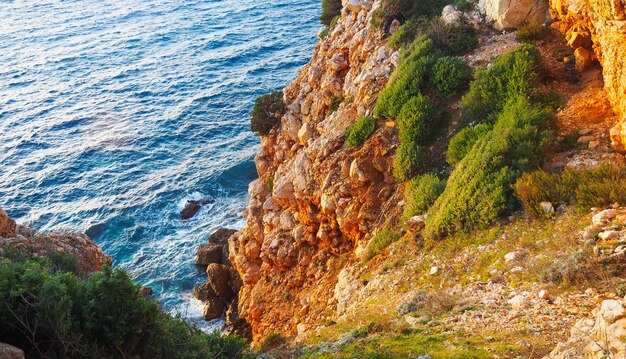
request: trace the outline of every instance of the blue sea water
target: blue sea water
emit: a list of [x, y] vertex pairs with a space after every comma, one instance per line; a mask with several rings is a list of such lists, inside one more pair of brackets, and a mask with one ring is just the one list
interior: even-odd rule
[[[249, 113], [256, 96], [286, 86], [310, 56], [319, 26], [320, 0], [280, 0], [258, 1], [207, 0], [0, 0], [0, 204], [19, 222], [45, 231], [64, 230], [86, 232], [140, 283], [153, 287], [167, 310], [179, 312], [198, 322], [202, 312], [192, 296], [193, 286], [207, 277], [192, 264], [196, 246], [206, 241], [207, 236], [219, 227], [243, 227], [241, 214], [247, 203], [247, 186], [257, 175], [252, 159], [260, 141], [249, 131]], [[209, 196], [217, 202], [206, 207], [192, 220], [182, 221], [178, 215], [187, 199]]]

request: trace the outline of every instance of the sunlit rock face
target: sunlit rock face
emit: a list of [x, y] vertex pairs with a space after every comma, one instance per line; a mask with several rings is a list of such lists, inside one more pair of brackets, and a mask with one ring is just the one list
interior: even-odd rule
[[626, 18], [625, 3], [621, 0], [550, 0], [550, 12], [553, 19], [559, 23], [560, 30], [566, 35], [569, 45], [576, 49], [592, 49], [595, 56], [602, 66], [605, 88], [611, 102], [615, 110], [622, 118], [611, 130], [611, 137], [614, 148], [621, 151], [626, 151], [626, 73], [625, 69], [626, 59]]
[[[254, 339], [258, 340], [271, 332], [279, 332], [291, 337], [326, 320], [335, 311], [337, 303], [333, 296], [342, 262], [356, 256], [365, 245], [373, 229], [388, 219], [397, 207], [397, 189], [391, 173], [396, 132], [392, 126], [379, 123], [376, 133], [358, 150], [347, 149], [344, 143], [344, 132], [350, 124], [371, 112], [378, 95], [394, 68], [393, 59], [398, 55], [384, 46], [380, 33], [369, 26], [372, 13], [380, 3], [369, 1], [350, 1], [343, 9], [337, 26], [316, 46], [311, 61], [302, 68], [296, 80], [283, 91], [287, 108], [280, 125], [262, 140], [261, 148], [256, 157], [256, 165], [260, 178], [249, 185], [250, 203], [244, 214], [248, 225], [230, 240], [230, 259], [244, 281], [239, 296], [239, 314], [251, 324]], [[332, 97], [345, 98], [337, 111], [330, 111]]]

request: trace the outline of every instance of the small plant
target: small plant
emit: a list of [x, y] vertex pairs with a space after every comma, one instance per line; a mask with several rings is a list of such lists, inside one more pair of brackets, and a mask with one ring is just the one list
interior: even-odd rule
[[410, 43], [415, 40], [418, 30], [421, 24], [421, 21], [409, 19], [398, 28], [397, 31], [391, 34], [388, 39], [387, 45], [393, 49], [398, 49], [405, 45]]
[[463, 11], [467, 11], [471, 10], [473, 6], [471, 2], [467, 0], [453, 0], [452, 3], [455, 6], [460, 10]]
[[276, 91], [269, 94], [263, 95], [256, 99], [251, 116], [251, 130], [261, 136], [267, 136], [272, 129], [278, 124], [285, 110], [285, 105], [283, 101], [283, 91]]
[[471, 78], [472, 74], [470, 67], [465, 61], [458, 57], [441, 57], [434, 62], [432, 74], [432, 82], [439, 96], [444, 98], [448, 98], [455, 94], [461, 86], [466, 85]]
[[368, 261], [374, 257], [391, 244], [399, 239], [399, 235], [392, 231], [388, 229], [384, 229], [373, 237], [369, 242], [365, 251], [363, 258], [364, 261]]
[[520, 27], [516, 33], [516, 39], [521, 42], [531, 42], [543, 39], [550, 33], [549, 27], [544, 24], [529, 23]]
[[345, 98], [342, 96], [334, 96], [331, 98], [330, 111], [331, 113], [337, 111], [339, 107], [343, 102]]
[[417, 176], [409, 181], [405, 190], [405, 195], [406, 205], [402, 217], [402, 221], [404, 222], [416, 215], [424, 214], [442, 192], [445, 188], [445, 183], [439, 177], [434, 174], [425, 174], [427, 175]]
[[379, 28], [390, 23], [393, 18], [401, 18], [415, 20], [421, 18], [430, 18], [439, 15], [447, 2], [442, 0], [426, 0], [422, 1], [404, 0], [382, 0], [379, 8], [374, 13], [372, 17], [372, 26]]
[[400, 138], [402, 142], [413, 142], [417, 144], [421, 144], [428, 138], [429, 132], [429, 123], [435, 115], [435, 108], [427, 97], [419, 93], [418, 95], [409, 99], [403, 106], [397, 118], [397, 123], [400, 134]]
[[465, 21], [457, 25], [446, 24], [441, 18], [435, 18], [426, 29], [427, 36], [434, 42], [435, 46], [441, 50], [444, 54], [457, 56], [466, 54], [474, 49], [478, 46], [478, 33], [475, 27], [471, 24]]
[[322, 13], [320, 17], [320, 22], [325, 25], [330, 25], [334, 18], [338, 17], [342, 8], [342, 0], [322, 0]]
[[480, 124], [473, 127], [467, 127], [463, 129], [450, 140], [447, 151], [447, 157], [448, 163], [454, 166], [464, 158], [474, 145], [477, 142], [483, 137], [489, 134], [489, 133], [493, 128], [493, 126], [489, 124]]
[[349, 126], [346, 130], [344, 135], [346, 143], [349, 148], [358, 148], [375, 132], [376, 128], [376, 120], [370, 116], [366, 116], [357, 121]]
[[412, 177], [415, 173], [417, 168], [422, 164], [422, 147], [412, 142], [401, 141], [396, 150], [393, 165], [394, 163], [393, 175], [398, 180], [405, 180]]
[[576, 179], [571, 172], [567, 172], [567, 175], [555, 174], [547, 173], [542, 170], [522, 175], [517, 181], [514, 186], [517, 195], [526, 213], [532, 214], [537, 217], [549, 217], [551, 213], [546, 213], [541, 206], [541, 202], [549, 202], [555, 207], [560, 205], [569, 203], [574, 199], [576, 188]]
[[339, 16], [335, 16], [331, 21], [329, 25], [326, 26], [320, 34], [319, 36], [321, 40], [323, 40], [327, 37], [328, 33], [332, 31], [335, 27], [340, 17]]

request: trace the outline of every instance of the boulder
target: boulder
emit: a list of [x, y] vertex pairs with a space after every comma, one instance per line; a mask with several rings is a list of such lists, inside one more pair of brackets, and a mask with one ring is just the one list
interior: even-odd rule
[[452, 5], [448, 5], [443, 8], [441, 18], [444, 23], [448, 25], [457, 25], [461, 23], [463, 17], [463, 13], [456, 8], [456, 6]]
[[223, 301], [219, 298], [213, 298], [205, 303], [203, 314], [205, 320], [211, 320], [219, 318], [221, 316], [225, 306]]
[[518, 310], [524, 307], [527, 303], [527, 297], [521, 294], [515, 296], [510, 299], [509, 299], [507, 303], [514, 309]]
[[190, 219], [190, 218], [194, 217], [201, 208], [201, 206], [199, 202], [195, 201], [188, 201], [184, 208], [180, 213], [181, 218], [184, 220]]
[[9, 217], [7, 213], [0, 207], [0, 237], [7, 237], [11, 236], [15, 234], [17, 230], [17, 227], [15, 221]]
[[513, 30], [527, 23], [535, 23], [542, 24], [550, 20], [548, 9], [548, 2], [545, 0], [479, 0], [479, 10], [486, 16], [488, 20], [493, 21], [494, 28], [501, 30]]
[[544, 213], [551, 216], [552, 215], [555, 213], [555, 210], [551, 202], [541, 202], [540, 205], [540, 207]]
[[594, 60], [593, 53], [589, 50], [583, 47], [578, 47], [574, 52], [576, 71], [583, 72], [590, 68], [593, 64]]
[[139, 296], [143, 298], [147, 298], [151, 296], [154, 292], [153, 292], [152, 288], [151, 288], [147, 286], [142, 286], [139, 290]]
[[208, 282], [218, 297], [228, 301], [232, 299], [234, 295], [233, 291], [229, 285], [230, 273], [227, 266], [221, 264], [213, 263], [208, 266], [206, 271], [208, 276]]
[[619, 301], [615, 300], [604, 300], [601, 305], [600, 312], [605, 321], [609, 324], [611, 324], [620, 319], [626, 316], [626, 311], [623, 305]]
[[607, 230], [609, 231], [604, 231], [599, 233], [598, 236], [599, 239], [605, 241], [615, 239], [619, 237], [620, 232], [615, 230]]
[[220, 228], [210, 236], [209, 235], [208, 241], [209, 243], [213, 243], [225, 245], [228, 243], [229, 238], [237, 232], [237, 230], [225, 228]]
[[397, 19], [394, 19], [391, 23], [389, 29], [389, 33], [393, 34], [394, 33], [397, 31], [401, 24], [400, 23]]
[[598, 213], [592, 217], [592, 223], [595, 225], [602, 225], [616, 217], [617, 213], [618, 212], [614, 209], [607, 209]]
[[202, 244], [197, 248], [197, 252], [195, 257], [195, 261], [196, 265], [201, 266], [207, 266], [213, 263], [221, 263], [223, 256], [223, 245], [217, 244], [210, 243], [206, 244]]
[[25, 355], [23, 351], [23, 350], [20, 349], [10, 345], [4, 343], [0, 343], [0, 359], [25, 359]]
[[194, 288], [194, 297], [199, 300], [203, 302], [209, 301], [210, 300], [216, 297], [216, 293], [215, 292], [209, 283], [207, 283], [209, 282], [198, 285], [197, 284]]
[[506, 254], [505, 254], [504, 258], [507, 263], [514, 261], [520, 258], [520, 252], [516, 251], [512, 252], [510, 252]]

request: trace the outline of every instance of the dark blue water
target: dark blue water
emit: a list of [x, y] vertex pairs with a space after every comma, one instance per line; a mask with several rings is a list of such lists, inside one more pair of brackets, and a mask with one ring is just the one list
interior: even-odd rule
[[[241, 214], [247, 203], [247, 184], [256, 177], [253, 159], [259, 140], [249, 131], [249, 113], [256, 96], [285, 86], [310, 57], [318, 28], [319, 0], [236, 1], [232, 0], [32, 0], [14, 1], [0, 0], [0, 203], [17, 221], [46, 231], [63, 230], [86, 232], [140, 283], [153, 287], [169, 310], [181, 312], [197, 320], [200, 310], [190, 294], [194, 285], [207, 278], [193, 264], [195, 249], [215, 228], [244, 226]], [[189, 221], [181, 221], [178, 214], [187, 199], [207, 196], [217, 200]]]

